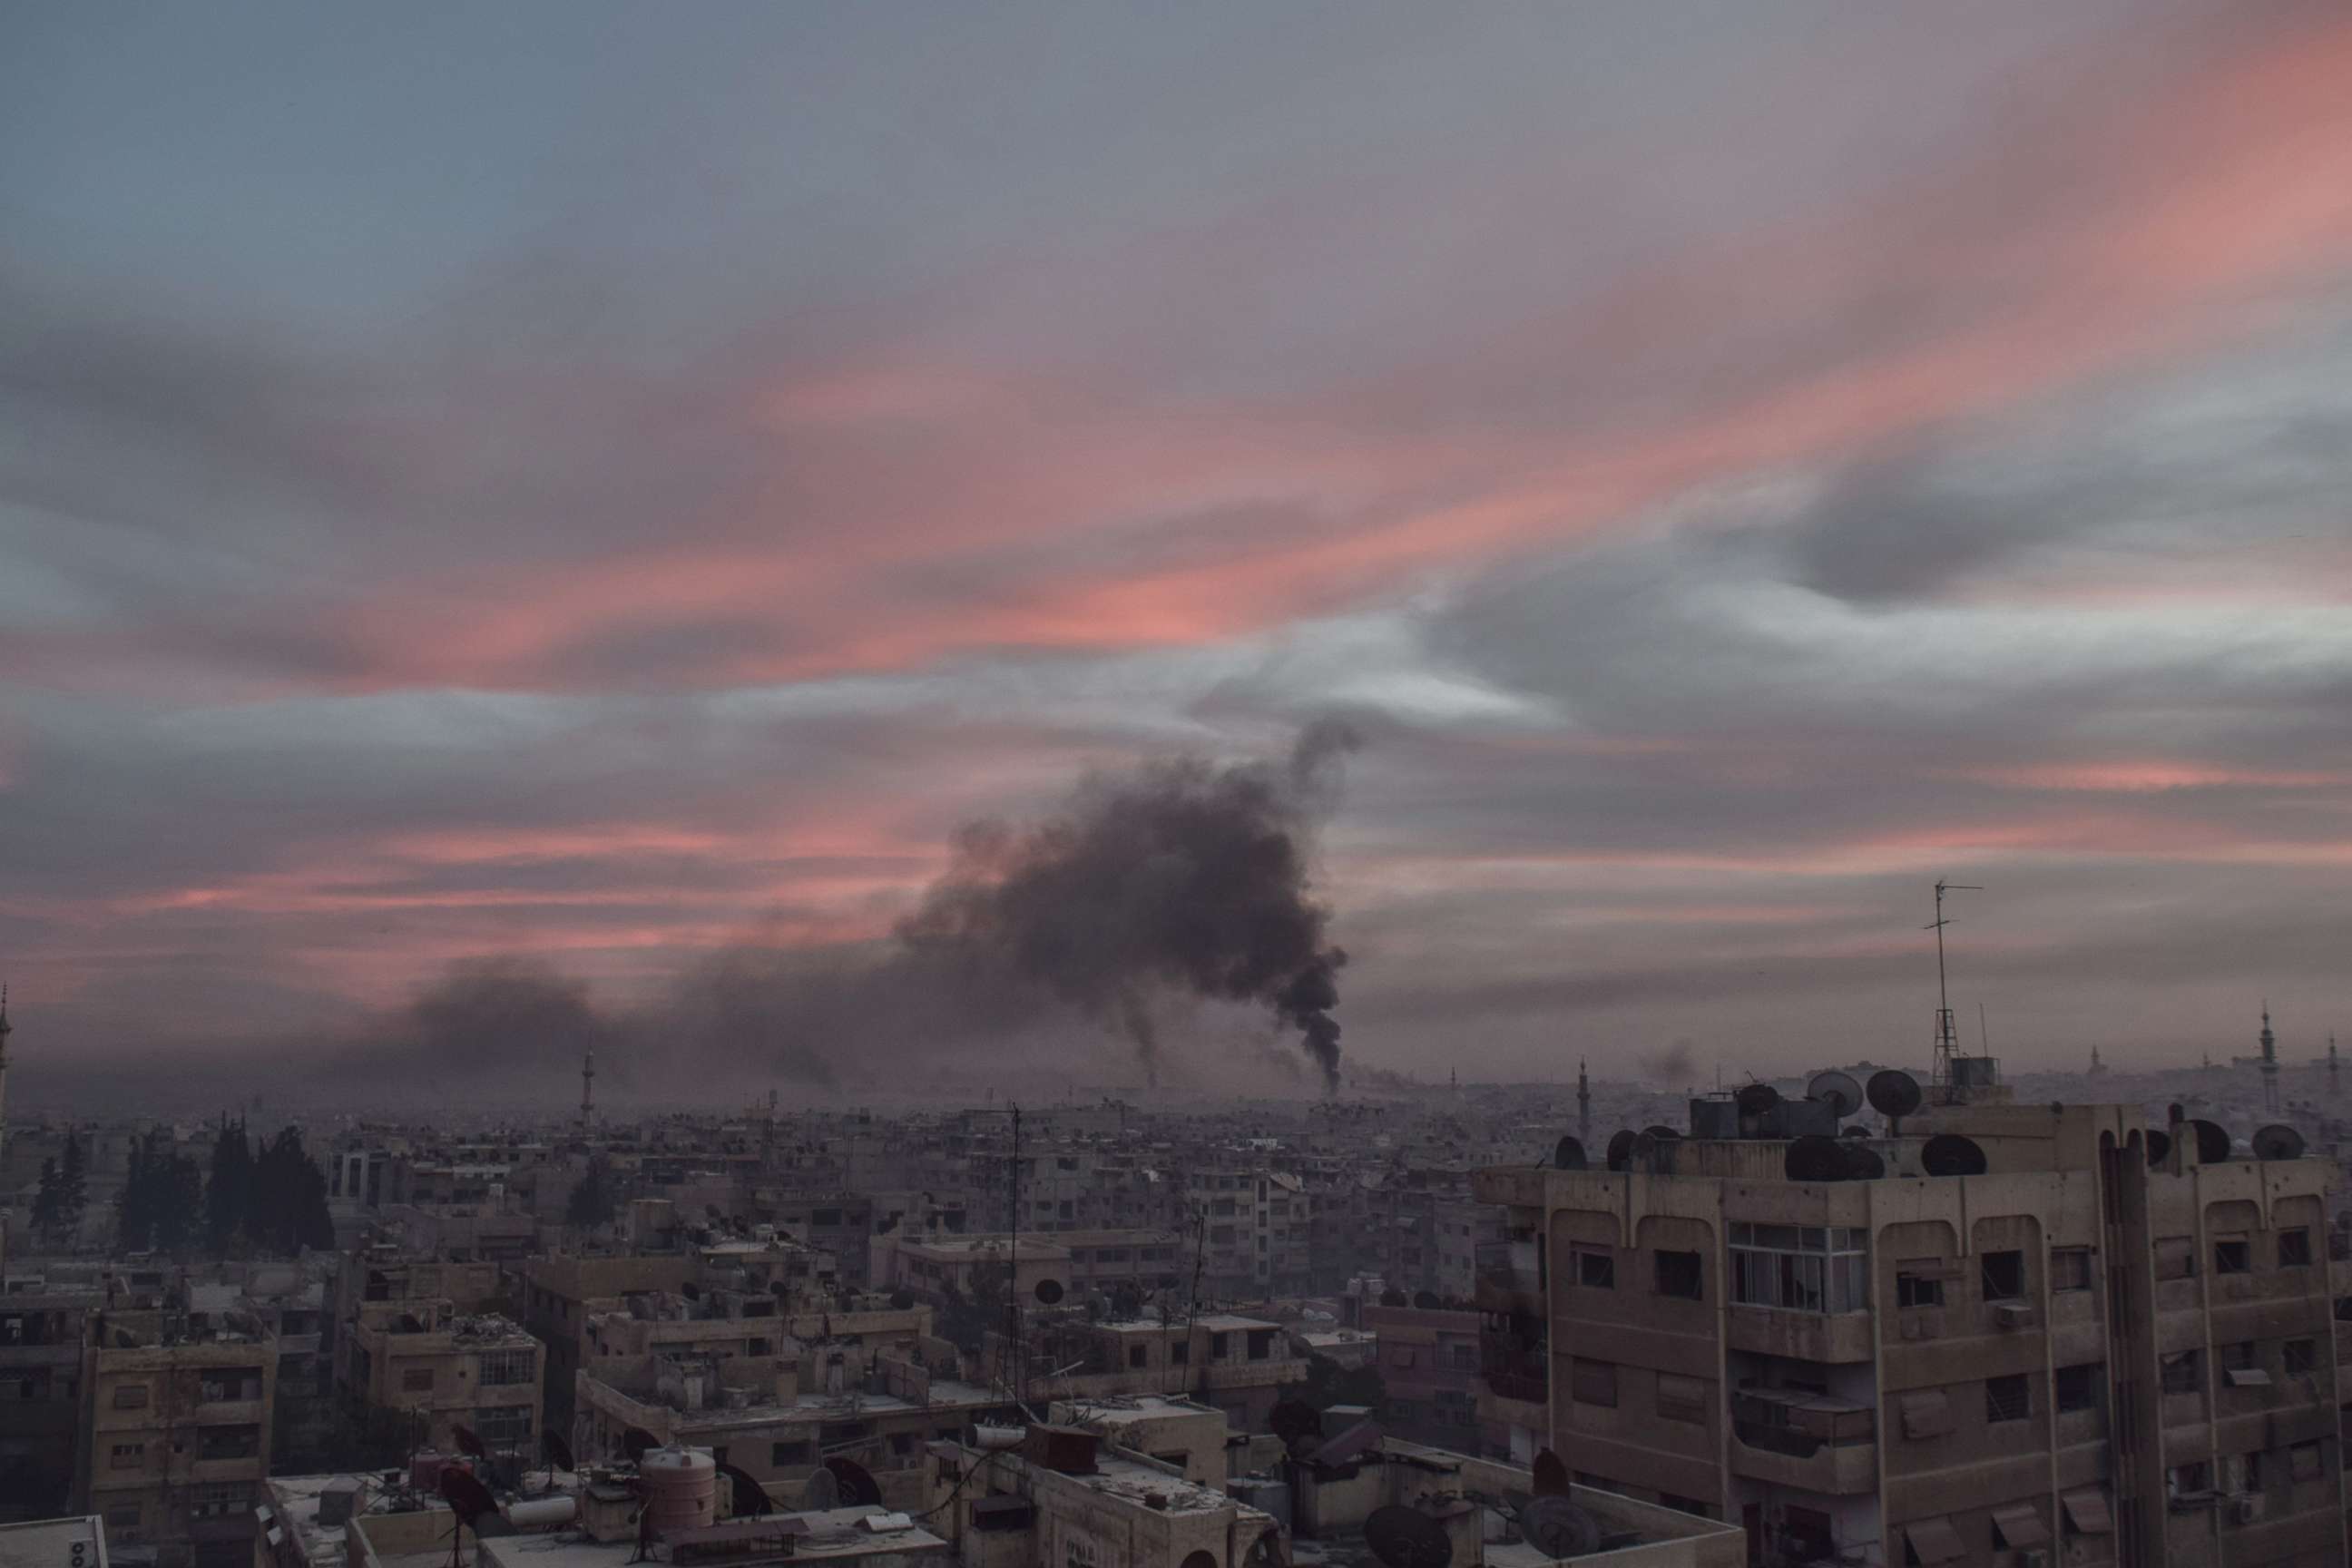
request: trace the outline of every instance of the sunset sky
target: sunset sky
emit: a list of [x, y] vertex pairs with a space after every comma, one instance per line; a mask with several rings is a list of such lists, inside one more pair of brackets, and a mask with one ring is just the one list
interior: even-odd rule
[[1085, 772], [1177, 754], [1272, 756], [1317, 717], [1344, 715], [1365, 737], [1319, 845], [1349, 1061], [1443, 1076], [1621, 1072], [1676, 1038], [1730, 1068], [1926, 1058], [1935, 994], [1929, 886], [1960, 880], [1954, 1002], [2015, 1069], [2249, 1050], [2265, 997], [2297, 1061], [2352, 1016], [2352, 13], [2263, 4], [608, 6], [18, 6], [0, 25], [0, 953], [21, 1060], [81, 1064], [332, 1035], [478, 957], [530, 958], [625, 1003], [719, 950], [877, 939], [943, 868], [957, 823], [1045, 810]]

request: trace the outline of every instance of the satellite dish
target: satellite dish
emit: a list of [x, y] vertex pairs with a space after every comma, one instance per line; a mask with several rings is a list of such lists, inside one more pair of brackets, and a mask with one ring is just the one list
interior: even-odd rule
[[1920, 1163], [1927, 1173], [1933, 1176], [1958, 1176], [1983, 1174], [1988, 1167], [1983, 1150], [1976, 1142], [1959, 1134], [1945, 1133], [1929, 1138], [1920, 1151]]
[[1449, 1568], [1453, 1554], [1452, 1542], [1443, 1525], [1413, 1509], [1394, 1505], [1385, 1505], [1373, 1510], [1364, 1521], [1364, 1539], [1386, 1568]]
[[1744, 1116], [1759, 1116], [1770, 1110], [1780, 1100], [1779, 1091], [1770, 1085], [1763, 1083], [1749, 1083], [1737, 1090], [1734, 1097], [1739, 1113]]
[[1864, 1103], [1861, 1087], [1852, 1076], [1842, 1071], [1832, 1069], [1815, 1074], [1807, 1084], [1807, 1098], [1830, 1104], [1833, 1115], [1842, 1120], [1856, 1113]]
[[820, 1468], [810, 1476], [805, 1483], [802, 1504], [803, 1510], [813, 1511], [829, 1510], [841, 1506], [840, 1486], [837, 1479], [829, 1468]]
[[1064, 1298], [1064, 1289], [1060, 1282], [1052, 1279], [1039, 1279], [1032, 1293], [1040, 1303], [1049, 1306], [1059, 1303]]
[[453, 1465], [441, 1470], [437, 1483], [438, 1494], [449, 1503], [460, 1528], [471, 1528], [478, 1537], [512, 1533], [512, 1527], [499, 1512], [495, 1498], [470, 1471]]
[[1609, 1171], [1617, 1172], [1625, 1170], [1630, 1163], [1637, 1135], [1628, 1129], [1620, 1131], [1612, 1136], [1606, 1151], [1606, 1164]]
[[622, 1448], [627, 1460], [632, 1463], [640, 1462], [646, 1451], [660, 1446], [658, 1440], [642, 1428], [632, 1426], [625, 1430], [621, 1438]]
[[2297, 1159], [2304, 1154], [2305, 1146], [2304, 1138], [2294, 1127], [2284, 1124], [2269, 1124], [2257, 1130], [2251, 1140], [2252, 1150], [2258, 1159], [2266, 1161]]
[[1312, 1406], [1300, 1400], [1285, 1398], [1277, 1402], [1268, 1413], [1269, 1429], [1284, 1440], [1286, 1446], [1296, 1446], [1308, 1438], [1321, 1436], [1323, 1428], [1322, 1416]]
[[542, 1433], [542, 1453], [547, 1462], [557, 1469], [569, 1471], [576, 1468], [574, 1458], [568, 1445], [560, 1436], [550, 1430]]
[[1549, 1447], [1539, 1449], [1532, 1464], [1531, 1484], [1534, 1494], [1538, 1498], [1550, 1496], [1568, 1497], [1571, 1491], [1571, 1478], [1563, 1461]]
[[2146, 1133], [2145, 1143], [2147, 1161], [2151, 1167], [2159, 1164], [2168, 1157], [2172, 1147], [2172, 1138], [2167, 1131], [2150, 1128]]
[[731, 1518], [762, 1518], [773, 1510], [773, 1503], [759, 1480], [740, 1468], [721, 1462], [716, 1467], [730, 1482], [732, 1493]]
[[699, 1300], [703, 1293], [699, 1286], [693, 1280], [681, 1281], [679, 1288], [679, 1294], [688, 1300]]
[[479, 1436], [469, 1427], [461, 1424], [453, 1424], [451, 1430], [457, 1447], [462, 1453], [478, 1458], [486, 1458], [489, 1457], [489, 1450]]
[[1801, 1183], [1820, 1183], [1844, 1180], [1848, 1170], [1846, 1152], [1833, 1138], [1817, 1134], [1808, 1134], [1790, 1141], [1784, 1152], [1784, 1173], [1790, 1181]]
[[1535, 1500], [1519, 1516], [1518, 1524], [1525, 1541], [1546, 1557], [1557, 1560], [1582, 1556], [1597, 1551], [1601, 1543], [1601, 1530], [1591, 1513], [1562, 1496], [1549, 1496]]
[[2218, 1124], [2208, 1120], [2197, 1119], [2188, 1124], [2194, 1129], [2200, 1164], [2210, 1164], [2227, 1162], [2231, 1158], [2231, 1147], [2229, 1133]]
[[1916, 1110], [1922, 1102], [1922, 1094], [1917, 1081], [1910, 1075], [1898, 1069], [1887, 1068], [1873, 1074], [1866, 1085], [1865, 1093], [1869, 1104], [1884, 1115], [1897, 1120]]
[[1580, 1142], [1571, 1135], [1562, 1135], [1556, 1143], [1552, 1161], [1554, 1168], [1565, 1171], [1581, 1171], [1587, 1168], [1587, 1158]]
[[1664, 1124], [1654, 1124], [1643, 1130], [1646, 1135], [1655, 1141], [1679, 1141], [1683, 1135], [1678, 1130]]
[[876, 1479], [866, 1468], [852, 1459], [837, 1456], [824, 1459], [823, 1467], [835, 1478], [843, 1506], [881, 1506], [882, 1495]]
[[1882, 1180], [1886, 1175], [1886, 1165], [1883, 1157], [1874, 1150], [1863, 1143], [1842, 1140], [1835, 1141], [1845, 1165], [1844, 1180]]

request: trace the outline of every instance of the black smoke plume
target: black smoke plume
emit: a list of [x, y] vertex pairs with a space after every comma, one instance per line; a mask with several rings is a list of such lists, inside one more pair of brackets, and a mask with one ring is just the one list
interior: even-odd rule
[[1114, 1026], [1156, 1078], [1161, 1010], [1198, 1000], [1255, 1005], [1297, 1033], [1328, 1089], [1339, 1084], [1338, 974], [1346, 955], [1326, 939], [1330, 910], [1309, 896], [1313, 828], [1337, 802], [1339, 761], [1360, 742], [1347, 726], [1326, 721], [1304, 731], [1286, 763], [1175, 760], [1087, 778], [1052, 815], [1024, 828], [982, 821], [957, 830], [950, 866], [887, 942], [814, 951], [751, 941], [695, 964], [636, 1009], [600, 1008], [581, 982], [531, 960], [492, 958], [463, 963], [350, 1043], [360, 1057], [394, 1062], [418, 1084], [545, 1092], [595, 1052], [600, 1089], [626, 1094], [753, 1076], [834, 1088], [846, 1070], [868, 1077], [959, 1044], [1066, 1046], [1077, 1018]]
[[1185, 759], [1087, 780], [1063, 812], [1022, 832], [993, 823], [970, 824], [957, 835], [954, 863], [898, 931], [910, 953], [950, 956], [1034, 984], [1064, 1003], [1119, 1024], [1155, 1076], [1159, 1047], [1151, 1004], [1160, 994], [1261, 1005], [1293, 1029], [1331, 1090], [1339, 1079], [1338, 973], [1347, 956], [1325, 939], [1330, 911], [1308, 895], [1312, 825], [1332, 798], [1338, 759], [1360, 742], [1347, 726], [1326, 721], [1302, 733], [1286, 767]]

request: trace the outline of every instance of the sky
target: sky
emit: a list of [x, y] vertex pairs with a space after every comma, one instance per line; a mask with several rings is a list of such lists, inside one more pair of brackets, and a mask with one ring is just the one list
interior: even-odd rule
[[2339, 6], [2251, 4], [1104, 6], [615, 5], [12, 5], [0, 16], [0, 942], [20, 1065], [192, 1072], [238, 1048], [291, 1059], [489, 963], [622, 1007], [745, 952], [823, 956], [889, 939], [974, 817], [1031, 820], [1093, 769], [1280, 755], [1305, 726], [1337, 716], [1362, 736], [1314, 849], [1352, 1066], [1511, 1078], [1624, 1072], [1675, 1042], [1731, 1072], [1927, 1057], [1935, 999], [1930, 885], [1955, 880], [1951, 984], [1964, 1035], [2020, 1067], [2183, 1062], [2250, 1049], [2266, 1000], [2293, 1060], [2352, 1030], [2343, 958], [2352, 863], [2352, 19]]

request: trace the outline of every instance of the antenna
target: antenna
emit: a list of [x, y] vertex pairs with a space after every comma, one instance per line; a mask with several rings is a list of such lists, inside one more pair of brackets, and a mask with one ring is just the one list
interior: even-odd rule
[[1946, 964], [1944, 929], [1950, 921], [1944, 912], [1944, 900], [1948, 890], [1984, 890], [1979, 885], [1949, 884], [1941, 879], [1934, 886], [1935, 919], [1928, 929], [1936, 931], [1938, 976], [1938, 1008], [1937, 1014], [1932, 1082], [1948, 1090], [1951, 1086], [1951, 1058], [1956, 1053], [1956, 1039], [1952, 1012], [1949, 1006]]

